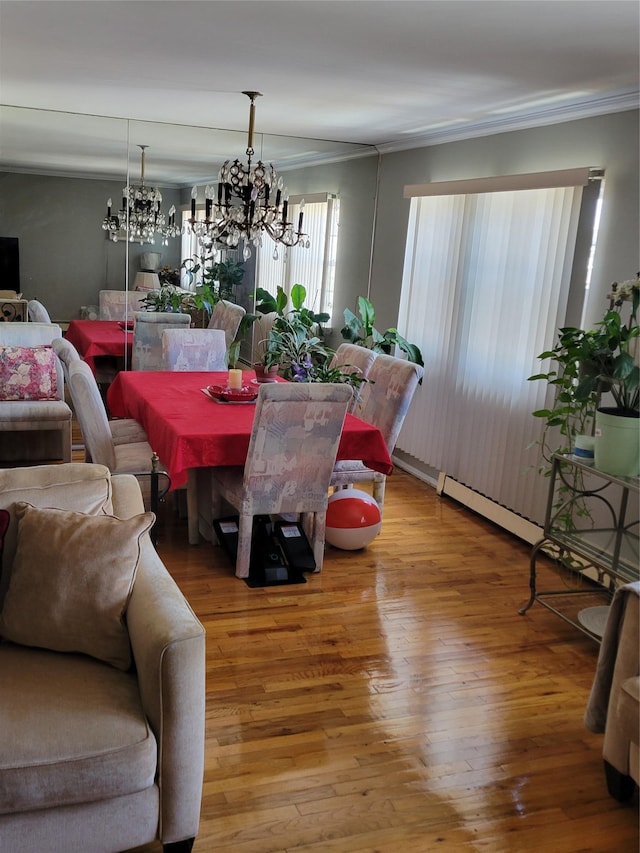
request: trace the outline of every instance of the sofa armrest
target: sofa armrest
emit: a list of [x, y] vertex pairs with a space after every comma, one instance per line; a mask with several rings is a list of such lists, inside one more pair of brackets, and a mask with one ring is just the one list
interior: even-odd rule
[[[204, 766], [205, 688], [205, 634], [204, 629], [152, 546], [149, 536], [142, 539], [141, 557], [126, 617], [143, 707], [158, 741], [158, 782], [160, 790], [160, 838], [166, 844], [196, 836], [198, 830]], [[133, 476], [119, 475], [112, 477], [114, 512], [121, 517], [143, 511], [139, 485]]]

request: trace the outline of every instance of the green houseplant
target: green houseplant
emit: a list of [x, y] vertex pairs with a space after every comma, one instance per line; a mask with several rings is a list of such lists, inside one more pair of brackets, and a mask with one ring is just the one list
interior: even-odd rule
[[370, 300], [362, 296], [358, 296], [357, 303], [358, 315], [348, 309], [344, 310], [345, 325], [341, 330], [342, 338], [350, 343], [364, 346], [377, 352], [390, 354], [395, 345], [406, 355], [408, 360], [424, 367], [423, 357], [417, 344], [412, 344], [399, 334], [396, 328], [390, 328], [383, 332], [375, 328], [375, 310]]
[[281, 375], [292, 381], [303, 382], [341, 382], [357, 387], [365, 380], [352, 368], [344, 370], [346, 366], [330, 367], [334, 351], [325, 345], [322, 339], [322, 324], [331, 318], [325, 313], [316, 313], [305, 306], [306, 290], [302, 284], [295, 284], [291, 290], [291, 308], [288, 297], [280, 285], [275, 296], [259, 287], [256, 292], [256, 309], [261, 315], [276, 314], [267, 337], [261, 342], [262, 350], [261, 362], [256, 367], [257, 372], [262, 367], [274, 370], [277, 366]]
[[[544, 380], [554, 387], [556, 393], [551, 407], [535, 411], [533, 415], [544, 420], [545, 424], [541, 444], [543, 457], [547, 463], [554, 452], [573, 452], [576, 435], [595, 432], [596, 450], [600, 439], [598, 422], [604, 414], [617, 418], [631, 419], [633, 425], [638, 423], [640, 372], [638, 367], [640, 342], [637, 315], [640, 302], [640, 278], [620, 283], [614, 283], [609, 294], [609, 306], [602, 320], [590, 331], [572, 327], [561, 328], [555, 346], [537, 357], [552, 362], [548, 371], [530, 376], [529, 380]], [[613, 406], [601, 406], [608, 394], [612, 397]]]

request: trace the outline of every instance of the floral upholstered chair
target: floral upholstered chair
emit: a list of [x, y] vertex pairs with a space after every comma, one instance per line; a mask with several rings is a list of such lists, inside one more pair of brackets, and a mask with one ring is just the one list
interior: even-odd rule
[[227, 351], [234, 341], [243, 317], [246, 314], [245, 309], [238, 305], [224, 300], [220, 300], [215, 307], [208, 325], [208, 329], [221, 329], [225, 332], [226, 344]]
[[52, 341], [63, 334], [59, 325], [34, 322], [0, 323], [0, 461], [8, 463], [61, 460], [67, 462], [71, 461], [72, 411], [64, 399], [64, 376], [62, 366], [52, 348]]
[[[412, 362], [380, 353], [375, 359], [367, 376], [368, 381], [361, 387], [360, 398], [352, 413], [379, 428], [384, 438], [390, 455], [393, 451], [401, 428], [414, 394], [424, 371], [422, 367]], [[355, 483], [373, 482], [373, 495], [382, 511], [386, 481], [385, 475], [368, 468], [359, 460], [342, 460], [337, 462], [331, 480], [331, 485], [335, 488], [351, 486]]]
[[150, 312], [138, 311], [135, 315], [132, 356], [132, 370], [163, 370], [162, 335], [165, 329], [190, 326], [191, 319], [189, 314], [165, 312]]
[[146, 294], [142, 292], [131, 292], [115, 290], [101, 290], [99, 293], [99, 320], [125, 321], [129, 321], [133, 320], [135, 312], [143, 309], [142, 300], [145, 298]]
[[[348, 343], [342, 343], [335, 352], [330, 363], [330, 367], [340, 367], [343, 373], [358, 373], [363, 379], [367, 379], [377, 355], [375, 351], [366, 347]], [[358, 407], [362, 390], [363, 383], [354, 389], [354, 395], [349, 410], [358, 415]]]
[[174, 371], [223, 371], [227, 369], [226, 350], [226, 340], [224, 332], [219, 329], [194, 329], [186, 328], [165, 329], [162, 336], [163, 369]]
[[51, 319], [49, 313], [43, 304], [39, 300], [33, 299], [28, 302], [27, 308], [28, 316], [30, 322], [46, 323], [51, 324]]
[[275, 383], [260, 386], [245, 469], [233, 467], [212, 469], [212, 510], [214, 519], [220, 517], [223, 498], [239, 511], [239, 526], [236, 577], [249, 577], [253, 516], [275, 513], [301, 513], [304, 530], [312, 545], [317, 571], [322, 567], [325, 537], [325, 523], [330, 478], [336, 457], [343, 424], [352, 393], [351, 387], [345, 384], [299, 383]]

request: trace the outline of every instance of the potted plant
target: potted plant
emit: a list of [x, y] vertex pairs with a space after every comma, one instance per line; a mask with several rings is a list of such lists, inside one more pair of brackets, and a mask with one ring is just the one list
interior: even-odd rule
[[[639, 376], [638, 355], [640, 344], [637, 314], [640, 301], [640, 278], [612, 286], [609, 296], [609, 307], [601, 321], [591, 330], [569, 327], [561, 328], [555, 348], [540, 354], [539, 359], [553, 361], [549, 371], [531, 376], [529, 380], [545, 380], [557, 390], [552, 407], [538, 410], [532, 415], [546, 420], [542, 443], [543, 458], [548, 462], [553, 452], [574, 452], [576, 436], [587, 433], [595, 433], [596, 466], [607, 473], [633, 475], [638, 473]], [[621, 447], [620, 429], [630, 433], [631, 461], [613, 462], [613, 470], [610, 461], [603, 457], [603, 423], [607, 424], [606, 432], [617, 428], [615, 446]], [[612, 397], [613, 406], [601, 406], [604, 394]], [[566, 440], [556, 447], [557, 431]]]
[[610, 395], [600, 400], [595, 416], [595, 466], [606, 473], [622, 476], [637, 476], [640, 472], [640, 330], [637, 317], [640, 300], [640, 273], [636, 279], [613, 284], [609, 296], [609, 308], [604, 317], [596, 326], [595, 337], [597, 352], [593, 363], [584, 367], [593, 384], [601, 383], [605, 394]]
[[159, 290], [149, 291], [141, 301], [146, 311], [158, 312], [183, 313], [183, 306], [184, 292], [178, 288], [171, 284], [161, 286]]
[[397, 328], [390, 328], [383, 332], [375, 328], [375, 310], [370, 300], [360, 295], [357, 300], [358, 316], [348, 308], [344, 310], [345, 325], [341, 330], [342, 338], [350, 343], [364, 346], [377, 352], [390, 354], [394, 345], [406, 354], [408, 360], [424, 367], [422, 355], [418, 346], [411, 343], [398, 333]]
[[256, 308], [262, 315], [273, 315], [273, 322], [268, 334], [260, 343], [262, 350], [261, 361], [254, 366], [258, 375], [264, 369], [279, 372], [287, 379], [298, 382], [336, 382], [349, 384], [357, 388], [365, 380], [358, 371], [348, 365], [330, 367], [334, 352], [322, 341], [322, 324], [330, 319], [328, 314], [323, 313], [317, 314], [305, 306], [306, 290], [302, 284], [295, 284], [291, 291], [291, 308], [289, 308], [289, 300], [282, 288], [278, 287], [276, 297], [259, 287], [256, 293]]
[[275, 296], [261, 288], [257, 288], [255, 306], [260, 315], [274, 315], [272, 324], [266, 337], [259, 342], [261, 353], [260, 359], [254, 366], [257, 376], [267, 369], [272, 377], [279, 372], [291, 380], [294, 376], [294, 366], [309, 359], [318, 360], [326, 360], [328, 350], [321, 341], [321, 323], [329, 320], [329, 314], [317, 314], [305, 306], [306, 290], [302, 284], [295, 284], [291, 290], [291, 305], [289, 309], [289, 298], [280, 285]]

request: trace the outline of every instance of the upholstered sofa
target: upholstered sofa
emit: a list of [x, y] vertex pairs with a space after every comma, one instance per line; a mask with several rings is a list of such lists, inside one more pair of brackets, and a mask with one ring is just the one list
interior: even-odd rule
[[166, 851], [190, 851], [198, 829], [204, 765], [205, 671], [205, 635], [202, 627], [152, 546], [147, 533], [154, 516], [145, 512], [137, 480], [129, 475], [110, 475], [106, 467], [85, 462], [0, 470], [0, 539], [4, 538], [0, 595], [0, 850], [12, 853], [116, 853], [160, 839]]
[[0, 327], [0, 463], [5, 464], [62, 460], [66, 462], [71, 461], [72, 443], [72, 410], [65, 401], [63, 369], [51, 346], [52, 340], [62, 336], [60, 325], [34, 322], [19, 323], [3, 323]]
[[604, 732], [603, 755], [606, 783], [610, 795], [621, 802], [630, 799], [640, 779], [640, 581], [625, 585], [616, 591], [609, 612], [598, 659], [596, 674], [585, 715], [585, 724], [592, 732]]

